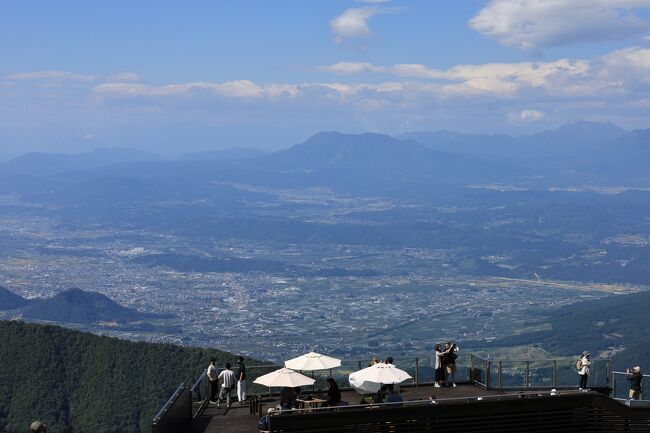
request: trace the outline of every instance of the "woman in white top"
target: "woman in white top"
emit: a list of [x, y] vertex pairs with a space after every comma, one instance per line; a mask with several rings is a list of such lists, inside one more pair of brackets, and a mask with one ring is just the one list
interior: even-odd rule
[[436, 344], [434, 349], [435, 359], [434, 370], [435, 368], [435, 376], [434, 381], [435, 379], [434, 387], [438, 388], [441, 387], [441, 383], [445, 380], [445, 374], [443, 365], [441, 360], [442, 350], [440, 344]]
[[587, 386], [587, 382], [591, 363], [589, 359], [590, 355], [587, 351], [583, 351], [580, 363], [580, 369], [577, 371], [580, 376], [580, 381], [579, 390], [585, 390], [586, 392]]

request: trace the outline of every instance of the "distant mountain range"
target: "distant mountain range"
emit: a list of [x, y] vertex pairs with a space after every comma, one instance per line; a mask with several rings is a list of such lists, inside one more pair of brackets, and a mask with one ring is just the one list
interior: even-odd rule
[[243, 160], [265, 155], [267, 152], [258, 149], [242, 148], [233, 147], [233, 148], [222, 150], [197, 152], [189, 153], [183, 155], [178, 159], [183, 160], [204, 160], [202, 161], [210, 160], [214, 161], [223, 160]]
[[428, 132], [412, 132], [399, 135], [396, 138], [413, 140], [433, 149], [449, 152], [465, 154], [492, 156], [513, 159], [537, 159], [565, 155], [575, 151], [585, 151], [624, 137], [627, 133], [622, 129], [610, 123], [582, 122], [576, 122], [564, 125], [554, 130], [544, 131], [536, 134], [514, 137], [502, 134], [491, 135], [477, 134], [465, 134], [448, 131]]
[[[101, 178], [103, 187], [123, 190], [127, 194], [144, 186], [143, 182], [162, 182], [177, 185], [187, 179], [297, 188], [324, 186], [347, 192], [379, 194], [383, 191], [411, 191], [446, 185], [461, 186], [469, 184], [498, 182], [504, 183], [535, 179], [546, 187], [581, 184], [650, 184], [650, 174], [647, 169], [650, 159], [650, 129], [627, 132], [610, 123], [576, 122], [553, 130], [520, 137], [501, 135], [463, 134], [448, 131], [407, 133], [395, 137], [371, 133], [354, 135], [335, 132], [322, 132], [295, 146], [269, 154], [253, 149], [234, 148], [226, 150], [187, 154], [176, 160], [166, 160], [154, 154], [123, 149], [102, 149], [79, 155], [29, 153], [0, 165], [0, 175], [6, 185], [4, 193], [9, 191], [16, 175], [47, 176], [64, 173], [65, 184], [84, 189]], [[120, 185], [110, 185], [110, 179], [119, 179]]]
[[137, 150], [120, 148], [103, 148], [84, 153], [72, 155], [34, 152], [28, 153], [0, 164], [0, 173], [14, 175], [27, 175], [46, 176], [70, 170], [81, 170], [134, 161], [159, 161], [165, 158], [152, 153]]
[[88, 324], [100, 322], [113, 322], [126, 323], [137, 322], [155, 318], [162, 318], [166, 316], [142, 313], [134, 309], [124, 307], [102, 294], [85, 291], [75, 288], [61, 292], [50, 298], [29, 300], [23, 298], [0, 286], [0, 310], [16, 310], [24, 319], [50, 321], [64, 323], [79, 323]]

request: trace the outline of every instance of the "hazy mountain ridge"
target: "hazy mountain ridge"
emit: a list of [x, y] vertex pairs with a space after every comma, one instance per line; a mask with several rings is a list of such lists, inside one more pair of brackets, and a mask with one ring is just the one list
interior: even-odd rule
[[413, 132], [396, 135], [400, 139], [411, 139], [428, 147], [454, 153], [487, 155], [519, 160], [561, 156], [577, 150], [587, 151], [606, 143], [610, 143], [627, 135], [626, 131], [611, 123], [602, 123], [581, 121], [563, 125], [553, 130], [549, 130], [534, 134], [517, 137], [513, 137], [505, 134], [468, 134], [449, 131], [425, 132]]
[[25, 306], [29, 303], [29, 301], [9, 290], [1, 286], [0, 287], [0, 310], [11, 310]]
[[195, 152], [187, 153], [178, 158], [180, 160], [211, 160], [215, 161], [222, 160], [241, 160], [253, 158], [267, 154], [268, 152], [258, 149], [248, 148], [232, 147], [232, 148], [221, 150]]
[[170, 317], [156, 314], [142, 313], [134, 309], [122, 306], [103, 294], [85, 291], [76, 288], [65, 290], [49, 298], [28, 300], [0, 287], [0, 310], [17, 310], [24, 319], [50, 321], [64, 323], [82, 323], [87, 324], [99, 322], [117, 322], [124, 323], [139, 322], [148, 319]]
[[22, 155], [0, 164], [0, 174], [46, 176], [70, 170], [81, 170], [133, 161], [162, 161], [164, 157], [149, 152], [123, 148], [100, 148], [92, 151], [78, 154], [64, 154], [33, 152]]

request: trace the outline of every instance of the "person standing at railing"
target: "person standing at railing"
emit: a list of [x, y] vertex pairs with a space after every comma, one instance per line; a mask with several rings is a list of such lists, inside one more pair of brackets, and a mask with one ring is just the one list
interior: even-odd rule
[[207, 370], [207, 377], [209, 381], [210, 387], [210, 398], [209, 396], [210, 403], [216, 403], [216, 401], [218, 390], [218, 373], [216, 365], [216, 358], [212, 357], [210, 359], [210, 364]]
[[434, 364], [434, 370], [435, 374], [434, 381], [434, 387], [440, 388], [442, 383], [445, 379], [444, 367], [441, 359], [442, 351], [441, 345], [438, 343], [435, 345], [434, 352], [435, 359]]
[[237, 358], [238, 368], [236, 375], [237, 379], [237, 394], [239, 403], [243, 405], [246, 400], [246, 370], [243, 357], [240, 356]]
[[643, 374], [642, 376], [640, 365], [633, 368], [626, 370], [627, 374], [627, 378], [630, 382], [629, 399], [632, 400], [637, 400], [641, 399]]
[[225, 370], [220, 373], [218, 377], [222, 382], [221, 393], [220, 391], [217, 403], [217, 407], [219, 407], [222, 400], [226, 399], [226, 403], [228, 410], [231, 406], [231, 394], [233, 389], [236, 385], [236, 377], [234, 373], [231, 369], [231, 364], [226, 362], [225, 366]]
[[441, 355], [445, 369], [446, 373], [445, 382], [445, 387], [456, 387], [455, 379], [456, 367], [456, 362], [458, 347], [452, 342], [448, 341], [445, 345], [445, 351]]
[[577, 366], [578, 367], [579, 365], [578, 374], [580, 378], [579, 390], [583, 391], [587, 391], [587, 385], [588, 377], [590, 370], [591, 361], [590, 360], [590, 353], [584, 350]]

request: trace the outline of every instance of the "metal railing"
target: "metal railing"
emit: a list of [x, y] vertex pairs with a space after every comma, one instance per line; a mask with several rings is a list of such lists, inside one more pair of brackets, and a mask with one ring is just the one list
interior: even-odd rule
[[[470, 378], [471, 382], [487, 389], [507, 390], [520, 389], [569, 389], [578, 387], [579, 377], [575, 368], [575, 359], [568, 357], [540, 360], [485, 359], [472, 354], [470, 358]], [[611, 388], [612, 384], [611, 360], [593, 360], [590, 369], [588, 387], [604, 389]]]
[[175, 433], [186, 430], [191, 424], [192, 420], [192, 403], [190, 390], [182, 383], [176, 390], [165, 404], [155, 416], [153, 420], [151, 429], [152, 433]]
[[396, 404], [364, 405], [301, 412], [298, 417], [289, 412], [271, 415], [269, 419], [269, 431], [293, 432], [346, 433], [352, 430], [370, 432], [423, 432], [440, 433], [457, 432], [496, 433], [515, 432], [545, 433], [550, 431], [567, 433], [626, 432], [650, 432], [650, 409], [633, 409], [595, 392], [562, 391], [558, 394], [528, 393], [489, 397], [450, 399], [441, 400], [435, 405], [433, 401], [407, 402]]
[[[578, 387], [578, 377], [575, 367], [575, 359], [570, 357], [544, 360], [527, 360], [485, 359], [473, 354], [459, 353], [456, 362], [457, 369], [456, 376], [457, 383], [471, 383], [489, 390], [519, 390], [570, 389]], [[405, 387], [433, 385], [435, 374], [435, 356], [418, 356], [416, 357], [395, 357], [393, 363], [413, 377], [400, 385]], [[324, 392], [327, 388], [326, 378], [334, 377], [342, 391], [350, 389], [348, 379], [349, 374], [368, 366], [368, 360], [343, 360], [341, 366], [333, 370], [308, 371], [303, 373], [314, 378], [315, 382], [313, 386], [304, 388], [309, 392]], [[187, 389], [190, 417], [199, 417], [208, 405], [210, 394], [210, 384], [205, 369], [199, 376], [191, 388]], [[246, 367], [247, 377], [247, 395], [269, 395], [278, 393], [280, 389], [273, 389], [253, 383], [256, 378], [282, 367], [281, 365], [254, 365]], [[610, 360], [593, 360], [588, 385], [592, 388], [610, 389], [613, 384]], [[171, 412], [170, 408], [180, 403], [172, 403], [180, 399], [177, 391], [159, 413]], [[167, 431], [158, 429], [151, 429], [155, 433]], [[156, 424], [162, 425], [165, 421], [160, 419]], [[622, 381], [618, 380], [619, 388]]]

